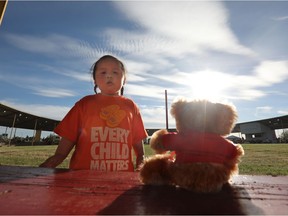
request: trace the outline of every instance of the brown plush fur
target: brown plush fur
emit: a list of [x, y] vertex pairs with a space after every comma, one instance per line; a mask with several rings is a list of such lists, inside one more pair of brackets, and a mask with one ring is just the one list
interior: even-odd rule
[[[241, 145], [237, 143], [237, 155], [233, 158], [223, 164], [213, 163], [194, 163], [176, 164], [163, 147], [161, 141], [161, 137], [168, 132], [162, 129], [155, 132], [152, 136], [150, 142], [151, 148], [155, 150], [156, 155], [150, 157], [146, 159], [140, 170], [140, 179], [144, 184], [157, 185], [175, 185], [195, 192], [204, 193], [210, 193], [217, 192], [222, 189], [223, 184], [228, 183], [233, 174], [238, 174], [238, 163], [240, 162], [240, 158], [244, 155], [244, 151]], [[214, 133], [223, 136], [228, 135], [232, 130], [237, 118], [237, 113], [235, 108], [232, 104], [216, 103], [205, 100], [199, 100], [189, 101], [182, 99], [172, 104], [171, 111], [171, 115], [176, 119], [176, 127], [179, 132], [192, 129], [196, 131]]]

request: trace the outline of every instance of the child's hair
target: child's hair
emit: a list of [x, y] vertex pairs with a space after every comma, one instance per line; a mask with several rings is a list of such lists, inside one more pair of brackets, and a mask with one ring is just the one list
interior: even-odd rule
[[[100, 58], [93, 64], [91, 68], [92, 74], [94, 81], [96, 81], [95, 75], [97, 67], [100, 61], [101, 62], [102, 60], [109, 59], [109, 58], [117, 61], [118, 61], [124, 73], [124, 76], [126, 76], [126, 72], [127, 72], [125, 67], [122, 61], [121, 61], [117, 58], [111, 55], [105, 55]], [[97, 95], [97, 86], [95, 82], [94, 91]], [[122, 85], [121, 91], [121, 95], [123, 95], [124, 91], [124, 87]]]

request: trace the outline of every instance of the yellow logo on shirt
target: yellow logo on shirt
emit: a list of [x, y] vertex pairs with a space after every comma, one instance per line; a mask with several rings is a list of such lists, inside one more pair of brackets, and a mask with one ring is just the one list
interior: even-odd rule
[[101, 109], [100, 116], [101, 119], [106, 120], [106, 122], [107, 126], [111, 127], [115, 127], [119, 125], [121, 121], [125, 118], [126, 114], [126, 112], [125, 111], [120, 109], [120, 106], [116, 105], [111, 105], [106, 107], [105, 107]]

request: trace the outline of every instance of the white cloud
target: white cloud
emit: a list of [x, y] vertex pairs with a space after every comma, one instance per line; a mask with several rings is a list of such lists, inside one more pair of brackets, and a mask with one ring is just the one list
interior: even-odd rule
[[[54, 72], [52, 73], [58, 74], [74, 79], [81, 81], [89, 82], [93, 82], [93, 80], [92, 75], [90, 71], [84, 72], [82, 72], [76, 71], [73, 69], [54, 66], [46, 65], [41, 64], [43, 65], [40, 65], [41, 69], [50, 72]], [[83, 69], [81, 70], [83, 71]]]
[[[157, 74], [160, 81], [166, 81], [163, 77], [163, 72], [170, 72], [176, 69], [177, 66], [159, 68], [159, 62], [167, 64], [165, 57], [170, 56], [176, 57], [188, 53], [196, 53], [206, 51], [210, 49], [218, 50], [222, 52], [230, 52], [240, 54], [249, 55], [253, 52], [240, 44], [230, 29], [228, 23], [228, 14], [224, 6], [218, 2], [192, 2], [186, 1], [180, 2], [172, 1], [170, 2], [114, 2], [127, 16], [132, 21], [143, 27], [141, 31], [128, 31], [121, 29], [107, 29], [106, 33], [110, 35], [110, 44], [106, 49], [110, 47], [126, 52], [139, 53], [148, 53], [146, 59], [151, 61], [149, 64], [130, 59], [127, 63], [129, 64], [128, 73], [128, 82], [143, 82], [154, 76], [157, 80]], [[55, 34], [51, 34], [46, 37], [36, 37], [21, 35], [9, 35], [9, 39], [17, 46], [28, 51], [39, 52], [66, 56], [91, 57], [103, 52], [102, 47], [94, 46], [89, 43], [69, 37]], [[217, 79], [217, 82], [212, 83], [215, 87], [212, 91], [220, 87], [223, 91], [231, 88], [232, 83], [240, 89], [248, 85], [255, 86], [255, 80], [248, 76], [233, 77], [223, 73], [219, 72], [221, 79]], [[181, 80], [181, 71], [172, 78], [167, 76], [167, 81], [194, 86], [194, 91], [195, 87], [199, 82], [200, 77], [206, 77], [205, 70], [202, 70], [203, 75], [197, 72], [192, 76], [192, 72], [186, 75], [191, 79], [185, 79], [185, 73]], [[86, 76], [70, 69], [52, 68], [51, 71], [83, 81], [91, 81], [91, 77]], [[139, 86], [133, 89], [133, 94], [145, 96], [147, 89], [156, 91], [159, 86], [151, 84], [146, 84], [141, 90]], [[51, 90], [49, 89], [38, 93], [51, 96]], [[62, 94], [69, 96], [71, 92], [67, 91]], [[158, 97], [156, 93], [148, 95], [154, 97]], [[205, 91], [205, 81], [204, 86], [199, 91]], [[245, 80], [238, 84], [237, 80]], [[152, 74], [148, 74], [147, 71], [152, 71]], [[156, 56], [158, 59], [150, 60]], [[261, 96], [259, 93], [254, 96]]]
[[[165, 107], [145, 106], [141, 107], [140, 108], [140, 109], [144, 124], [147, 129], [158, 128], [166, 128], [166, 120]], [[175, 127], [175, 125], [172, 120], [170, 125]], [[168, 122], [169, 124], [169, 119]]]
[[[264, 61], [259, 63], [259, 65], [255, 67], [251, 74], [245, 75], [230, 74], [219, 71], [207, 70], [184, 72], [175, 70], [173, 77], [163, 75], [163, 73], [156, 74], [153, 76], [163, 87], [166, 83], [167, 88], [172, 95], [182, 94], [182, 96], [193, 97], [204, 97], [216, 100], [232, 99], [235, 100], [254, 100], [266, 96], [265, 89], [258, 89], [260, 88], [272, 86], [279, 83], [285, 82], [288, 78], [288, 66], [287, 61]], [[159, 85], [151, 86], [144, 87], [135, 86], [135, 93], [139, 88], [143, 95], [147, 95], [144, 90], [145, 88], [148, 93], [151, 89], [151, 95], [157, 97], [162, 94], [159, 91]], [[153, 90], [156, 94], [152, 94]]]
[[9, 33], [4, 35], [7, 41], [14, 46], [20, 49], [31, 52], [45, 54], [53, 58], [61, 56], [61, 58], [71, 58], [75, 57], [79, 59], [86, 58], [93, 58], [98, 57], [103, 54], [103, 49], [99, 48], [98, 46], [94, 46], [84, 41], [63, 35], [57, 34], [51, 34], [47, 36], [43, 37], [42, 35], [35, 36], [27, 35], [20, 35]]
[[279, 113], [281, 115], [288, 115], [288, 110], [280, 110], [276, 113]]
[[127, 86], [125, 86], [125, 96], [126, 94], [128, 95], [139, 96], [155, 98], [163, 98], [163, 91], [161, 91], [162, 89], [158, 86], [148, 85], [150, 84], [141, 85], [131, 84], [127, 84]]
[[[231, 93], [234, 95], [234, 99], [247, 100], [254, 100], [266, 96], [265, 89], [262, 87], [269, 87], [281, 83], [285, 82], [288, 78], [288, 61], [264, 61], [259, 63], [259, 65], [254, 68], [254, 72], [250, 75], [241, 76], [233, 76], [233, 84], [234, 88], [233, 88]], [[257, 89], [261, 87], [263, 89]], [[276, 94], [280, 94], [277, 91]]]
[[23, 89], [27, 89], [31, 90], [31, 94], [41, 95], [41, 96], [58, 98], [59, 97], [71, 97], [77, 95], [79, 94], [73, 90], [69, 90], [65, 88], [55, 87], [50, 87], [53, 86], [63, 84], [63, 82], [53, 79], [44, 79], [39, 77], [25, 76], [20, 76], [22, 77], [16, 76], [11, 75], [1, 76], [0, 79], [4, 80], [12, 85], [19, 87]]
[[260, 116], [264, 113], [265, 114], [266, 113], [270, 113], [271, 112], [273, 108], [270, 106], [265, 106], [261, 107], [256, 107], [256, 112], [255, 116]]
[[142, 27], [141, 31], [129, 32], [119, 29], [110, 29], [105, 32], [111, 38], [110, 42], [120, 50], [147, 53], [150, 51], [165, 55], [176, 56], [181, 54], [194, 53], [200, 53], [209, 49], [244, 55], [254, 55], [253, 51], [246, 47], [240, 44], [237, 38], [229, 28], [228, 18], [228, 14], [222, 3], [214, 1], [201, 1], [203, 2], [191, 1], [147, 2], [132, 2], [134, 1], [124, 2], [120, 1], [115, 3], [116, 5], [129, 20]]
[[270, 86], [270, 85], [282, 82], [288, 79], [288, 61], [263, 61], [259, 66], [255, 68], [255, 81], [256, 81], [258, 85], [263, 86]]
[[273, 18], [275, 20], [279, 21], [283, 21], [288, 20], [288, 16], [282, 16]]
[[133, 82], [140, 83], [146, 81], [146, 80], [145, 76], [150, 75], [146, 72], [152, 69], [154, 67], [150, 64], [149, 64], [137, 61], [129, 60], [129, 59], [124, 63], [127, 69], [127, 82], [131, 81]]
[[47, 89], [39, 88], [33, 88], [34, 90], [33, 94], [34, 94], [47, 97], [52, 97], [56, 98], [65, 97], [70, 97], [75, 96], [75, 92], [66, 89], [62, 89], [50, 88], [52, 89], [45, 88]]

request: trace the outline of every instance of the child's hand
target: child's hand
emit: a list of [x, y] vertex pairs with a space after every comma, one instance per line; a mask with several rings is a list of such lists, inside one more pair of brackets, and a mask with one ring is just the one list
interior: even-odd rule
[[54, 168], [58, 166], [58, 165], [62, 163], [65, 158], [65, 156], [64, 155], [56, 154], [52, 156], [47, 159], [46, 161], [39, 165], [39, 167]]
[[144, 155], [140, 155], [136, 157], [136, 167], [135, 171], [140, 171], [142, 165], [144, 161]]

